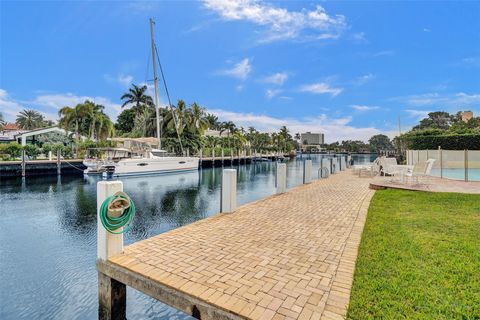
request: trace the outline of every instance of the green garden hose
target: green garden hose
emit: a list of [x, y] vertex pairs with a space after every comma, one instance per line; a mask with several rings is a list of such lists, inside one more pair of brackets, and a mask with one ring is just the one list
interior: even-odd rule
[[[113, 234], [120, 234], [128, 231], [135, 215], [135, 207], [133, 202], [128, 195], [122, 192], [117, 192], [112, 196], [105, 199], [100, 208], [100, 219], [103, 226], [107, 231]], [[123, 226], [123, 230], [115, 231]]]

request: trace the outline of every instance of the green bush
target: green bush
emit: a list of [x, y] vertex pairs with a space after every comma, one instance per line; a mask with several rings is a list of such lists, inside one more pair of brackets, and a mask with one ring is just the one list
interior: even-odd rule
[[43, 144], [42, 148], [42, 152], [46, 155], [48, 156], [48, 153], [53, 150], [53, 145], [49, 143], [45, 143], [47, 144]]
[[24, 150], [26, 151], [26, 155], [31, 159], [35, 160], [40, 153], [41, 150], [40, 149], [38, 146], [32, 144], [28, 144], [24, 146]]
[[0, 151], [2, 154], [2, 159], [5, 160], [14, 160], [20, 157], [22, 152], [23, 148], [21, 145], [16, 142], [10, 142], [9, 144], [3, 145]]
[[473, 150], [480, 150], [480, 134], [460, 134], [456, 135], [411, 135], [406, 137], [407, 144], [409, 148], [415, 150], [436, 149], [440, 147], [445, 150], [462, 150], [466, 149]]

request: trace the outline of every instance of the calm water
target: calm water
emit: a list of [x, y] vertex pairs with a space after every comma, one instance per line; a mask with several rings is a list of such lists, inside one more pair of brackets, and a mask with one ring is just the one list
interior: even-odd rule
[[[443, 168], [441, 173], [440, 169], [434, 168], [436, 169], [432, 169], [432, 175], [440, 177], [442, 173], [444, 178], [452, 179], [457, 180], [464, 180], [465, 178], [465, 169], [457, 169]], [[469, 181], [480, 181], [480, 169], [468, 169], [467, 171]]]
[[[96, 184], [99, 179], [78, 177], [43, 177], [11, 180], [0, 179], [0, 319], [95, 319], [97, 315], [97, 276], [95, 268], [96, 250]], [[123, 178], [124, 190], [134, 200], [137, 212], [133, 226], [125, 236], [126, 244], [135, 242], [207, 217], [219, 211], [221, 168], [213, 168], [185, 174], [144, 177]], [[250, 165], [235, 166], [238, 170], [238, 203], [243, 204], [274, 194], [274, 163], [263, 162]], [[127, 299], [127, 316], [131, 319], [188, 319], [189, 317], [134, 290], [128, 288]], [[300, 184], [302, 179], [302, 163], [300, 159], [287, 162], [288, 188]], [[314, 179], [319, 169], [320, 156], [312, 156]], [[366, 155], [354, 157], [357, 163], [372, 161], [375, 156]]]

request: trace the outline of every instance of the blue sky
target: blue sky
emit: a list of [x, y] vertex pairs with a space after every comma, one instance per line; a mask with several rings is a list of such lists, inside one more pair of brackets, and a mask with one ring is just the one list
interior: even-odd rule
[[[371, 135], [381, 132], [393, 135], [398, 132], [398, 116], [405, 131], [429, 111], [442, 110], [453, 112], [466, 108], [480, 114], [480, 2], [367, 2], [361, 1], [329, 2], [301, 1], [293, 2], [207, 0], [202, 2], [82, 1], [24, 1], [0, 2], [0, 110], [8, 120], [13, 121], [17, 112], [24, 108], [36, 108], [55, 120], [59, 108], [65, 105], [74, 105], [88, 98], [105, 105], [109, 115], [114, 119], [120, 110], [120, 97], [131, 83], [152, 83], [148, 17], [156, 19], [156, 40], [172, 98], [201, 104], [224, 120], [231, 120], [246, 127], [252, 125], [264, 131], [271, 131], [283, 125], [288, 125], [293, 133], [303, 131], [325, 132], [327, 142], [342, 139], [368, 139]], [[162, 90], [161, 100], [164, 104], [167, 100]]]

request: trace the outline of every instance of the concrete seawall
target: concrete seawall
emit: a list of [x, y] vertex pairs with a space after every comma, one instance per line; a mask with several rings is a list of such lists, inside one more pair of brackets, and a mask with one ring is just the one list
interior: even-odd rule
[[[57, 175], [57, 160], [50, 161], [48, 160], [34, 160], [32, 161], [27, 161], [25, 167], [25, 176]], [[22, 161], [6, 161], [4, 162], [0, 162], [0, 178], [9, 177], [22, 177]], [[67, 160], [62, 160], [60, 166], [61, 175], [83, 175], [83, 170], [87, 169], [82, 163], [82, 159]]]

